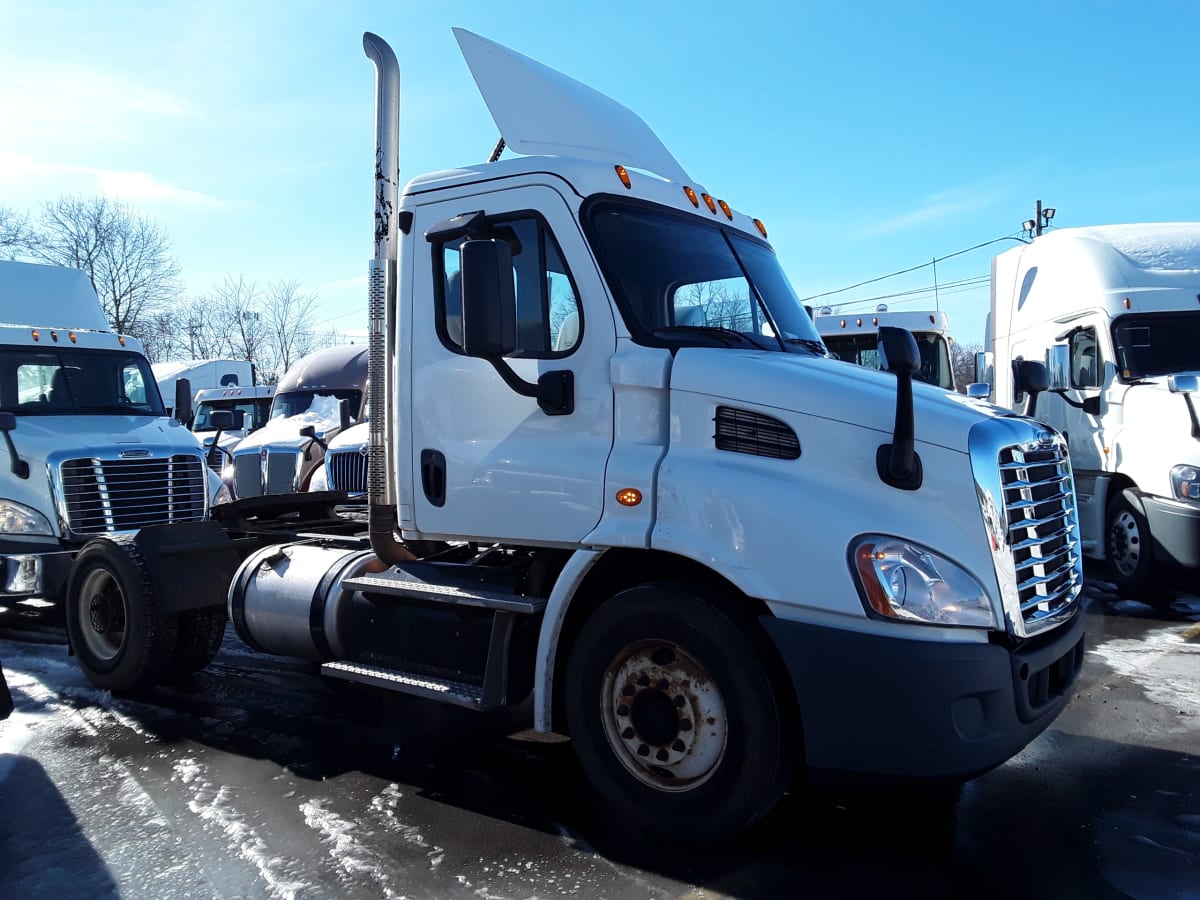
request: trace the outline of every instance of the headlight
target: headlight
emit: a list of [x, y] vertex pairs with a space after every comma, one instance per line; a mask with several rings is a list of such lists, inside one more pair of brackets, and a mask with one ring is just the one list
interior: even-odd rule
[[1177, 499], [1186, 500], [1200, 500], [1200, 468], [1189, 465], [1177, 465], [1171, 469], [1170, 476], [1173, 496]]
[[54, 533], [47, 518], [34, 509], [10, 500], [0, 500], [0, 533], [32, 535], [53, 535]]
[[996, 628], [996, 620], [986, 593], [976, 580], [959, 566], [927, 548], [896, 538], [868, 534], [852, 547], [855, 572], [869, 611], [885, 618], [912, 623], [987, 628]]
[[328, 485], [326, 465], [321, 465], [315, 469], [311, 476], [307, 487], [307, 491], [314, 492], [321, 492], [329, 490]]
[[232, 502], [233, 498], [232, 494], [227, 485], [222, 484], [214, 497], [211, 505], [215, 506], [220, 504]]

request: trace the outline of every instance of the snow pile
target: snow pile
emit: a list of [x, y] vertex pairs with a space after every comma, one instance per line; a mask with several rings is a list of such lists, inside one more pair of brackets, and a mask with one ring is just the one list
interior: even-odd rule
[[1151, 700], [1187, 715], [1200, 715], [1200, 685], [1194, 675], [1200, 665], [1200, 644], [1189, 641], [1185, 635], [1190, 628], [1151, 632], [1142, 639], [1122, 639], [1109, 641], [1090, 648], [1087, 653], [1098, 657], [1117, 673], [1130, 679], [1141, 686]]
[[261, 443], [266, 444], [276, 440], [288, 440], [296, 438], [300, 429], [307, 425], [313, 425], [319, 435], [340, 425], [339, 399], [331, 395], [315, 395], [310, 406], [305, 412], [290, 416], [271, 419], [265, 426], [256, 432], [255, 437]]
[[1200, 223], [1148, 223], [1063, 229], [1060, 234], [1069, 232], [1078, 236], [1095, 239], [1110, 245], [1139, 269], [1162, 271], [1200, 271]]

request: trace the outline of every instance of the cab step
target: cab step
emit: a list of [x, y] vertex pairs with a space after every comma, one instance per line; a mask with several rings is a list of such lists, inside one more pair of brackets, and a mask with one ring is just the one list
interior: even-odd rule
[[413, 599], [429, 602], [475, 607], [526, 615], [541, 613], [546, 605], [546, 598], [528, 597], [496, 589], [479, 567], [412, 563], [396, 566], [384, 573], [357, 576], [342, 581], [343, 588], [377, 596]]
[[504, 704], [493, 702], [489, 705], [485, 687], [428, 675], [351, 662], [331, 662], [321, 665], [321, 673], [329, 677], [368, 685], [482, 711]]

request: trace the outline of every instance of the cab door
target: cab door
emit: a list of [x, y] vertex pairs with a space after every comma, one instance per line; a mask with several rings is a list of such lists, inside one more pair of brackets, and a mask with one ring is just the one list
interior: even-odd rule
[[[559, 191], [547, 185], [529, 185], [421, 205], [416, 211], [413, 231], [431, 238], [414, 248], [411, 323], [411, 424], [415, 525], [423, 535], [548, 544], [577, 543], [596, 526], [602, 514], [605, 467], [613, 444], [613, 396], [608, 370], [616, 339], [610, 303], [574, 215]], [[573, 373], [573, 412], [549, 416], [534, 400], [514, 392], [487, 361], [462, 354], [459, 260], [462, 241], [478, 236], [508, 241], [512, 250], [519, 350], [506, 360], [521, 379], [534, 384], [545, 373], [568, 369]], [[446, 240], [434, 236], [438, 223], [478, 211], [485, 214], [481, 232]]]

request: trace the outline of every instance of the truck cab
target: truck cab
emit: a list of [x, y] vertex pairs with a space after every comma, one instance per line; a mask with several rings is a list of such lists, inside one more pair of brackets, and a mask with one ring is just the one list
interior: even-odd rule
[[885, 305], [880, 305], [871, 313], [837, 313], [829, 307], [823, 308], [813, 317], [826, 348], [838, 359], [876, 369], [882, 368], [877, 338], [879, 326], [901, 327], [909, 330], [916, 340], [921, 359], [921, 369], [913, 375], [915, 379], [951, 391], [956, 389], [951, 353], [952, 339], [947, 314], [939, 310], [889, 311]]
[[1009, 408], [1024, 409], [1027, 401], [1013, 381], [1013, 365], [1021, 360], [1046, 360], [1052, 389], [1037, 400], [1035, 415], [1067, 439], [1076, 480], [1083, 552], [1107, 563], [1110, 575], [1124, 594], [1140, 599], [1163, 598], [1162, 587], [1191, 581], [1200, 567], [1200, 425], [1197, 420], [1194, 374], [1200, 373], [1200, 223], [1144, 223], [1057, 229], [995, 257], [992, 269], [992, 308], [988, 324], [993, 401]]
[[[269, 420], [275, 392], [273, 384], [244, 387], [211, 388], [195, 392], [195, 414], [190, 429], [201, 438], [209, 466], [219, 473], [231, 462], [232, 449], [242, 438], [264, 426]], [[219, 429], [212, 414], [218, 411], [226, 411], [240, 415], [241, 425], [228, 429]]]

